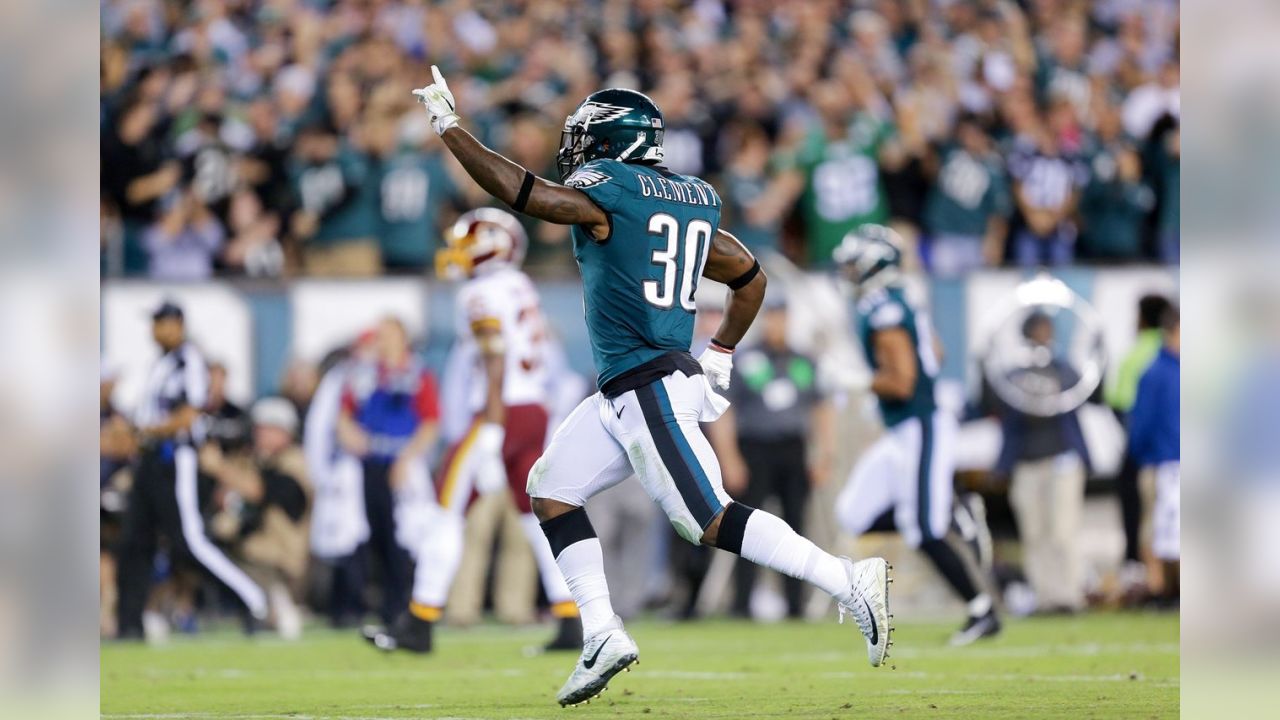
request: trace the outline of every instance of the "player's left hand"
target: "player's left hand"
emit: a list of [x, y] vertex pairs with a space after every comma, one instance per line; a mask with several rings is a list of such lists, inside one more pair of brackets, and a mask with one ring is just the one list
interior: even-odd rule
[[433, 65], [431, 69], [434, 80], [433, 84], [413, 91], [413, 93], [424, 106], [430, 118], [433, 127], [438, 135], [443, 135], [445, 131], [457, 125], [459, 120], [453, 95], [437, 67]]
[[698, 360], [711, 384], [722, 391], [729, 389], [732, 367], [732, 353], [720, 350], [710, 345], [699, 357]]

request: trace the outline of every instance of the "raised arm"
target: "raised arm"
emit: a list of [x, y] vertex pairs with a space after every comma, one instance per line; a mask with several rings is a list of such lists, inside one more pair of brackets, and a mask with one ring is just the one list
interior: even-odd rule
[[[446, 146], [469, 175], [489, 194], [520, 212], [542, 220], [559, 224], [587, 226], [600, 239], [608, 234], [608, 222], [605, 212], [580, 191], [536, 176], [524, 168], [485, 146], [467, 131], [455, 125], [444, 132], [441, 136]], [[525, 196], [521, 205], [521, 193]]]
[[607, 215], [581, 191], [537, 177], [531, 172], [485, 146], [467, 131], [458, 126], [459, 121], [453, 96], [438, 69], [432, 65], [434, 84], [413, 92], [425, 106], [434, 128], [441, 137], [445, 145], [475, 182], [491, 195], [519, 212], [553, 223], [584, 226], [600, 239], [607, 237], [609, 231]]

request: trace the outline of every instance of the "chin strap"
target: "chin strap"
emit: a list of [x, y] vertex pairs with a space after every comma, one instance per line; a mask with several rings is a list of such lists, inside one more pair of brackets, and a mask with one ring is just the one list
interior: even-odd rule
[[645, 132], [641, 131], [637, 133], [636, 140], [616, 158], [619, 161], [626, 161], [633, 151], [635, 151], [640, 145], [644, 143], [646, 136]]

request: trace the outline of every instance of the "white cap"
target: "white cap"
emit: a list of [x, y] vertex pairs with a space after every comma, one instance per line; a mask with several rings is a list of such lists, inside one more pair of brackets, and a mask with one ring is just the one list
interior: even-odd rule
[[254, 425], [278, 427], [292, 433], [296, 432], [298, 424], [297, 412], [291, 402], [282, 397], [274, 396], [260, 399], [252, 405], [251, 416]]

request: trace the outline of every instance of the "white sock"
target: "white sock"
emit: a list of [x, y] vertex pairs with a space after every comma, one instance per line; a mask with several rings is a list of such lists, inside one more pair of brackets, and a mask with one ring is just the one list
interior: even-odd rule
[[549, 602], [553, 605], [563, 602], [572, 601], [572, 597], [546, 537], [536, 516], [531, 513], [521, 514], [520, 523], [535, 557], [541, 580]]
[[437, 515], [421, 543], [417, 554], [411, 600], [420, 605], [433, 608], [443, 608], [447, 602], [449, 591], [463, 553], [463, 542], [465, 529], [463, 519], [451, 513], [444, 512]]
[[769, 513], [756, 509], [749, 516], [746, 525], [740, 554], [744, 558], [792, 577], [804, 580], [820, 588], [833, 596], [849, 592], [849, 582], [844, 566], [839, 559], [822, 550], [809, 540], [799, 535], [783, 520]]
[[990, 610], [992, 606], [992, 599], [987, 593], [980, 593], [967, 603], [968, 614], [972, 617], [978, 618], [987, 614]]
[[585, 637], [589, 637], [605, 628], [615, 616], [610, 600], [603, 564], [602, 547], [597, 537], [576, 542], [566, 548], [556, 557], [556, 561], [571, 594], [579, 609]]

